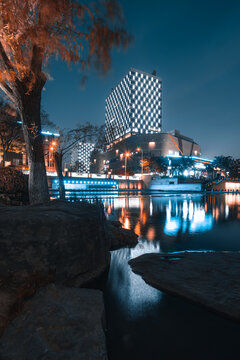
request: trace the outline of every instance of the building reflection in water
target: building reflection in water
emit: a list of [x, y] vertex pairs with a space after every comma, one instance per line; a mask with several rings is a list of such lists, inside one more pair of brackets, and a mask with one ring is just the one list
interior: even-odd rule
[[[125, 196], [107, 199], [105, 205], [107, 218], [116, 218], [121, 222], [123, 227], [127, 229], [133, 229], [136, 234], [140, 236], [142, 240], [150, 241], [157, 240], [161, 240], [161, 236], [164, 234], [171, 237], [175, 237], [179, 234], [192, 234], [210, 231], [216, 222], [222, 221], [232, 217], [240, 219], [240, 194], [234, 194], [210, 195], [172, 195], [150, 196], [137, 196], [133, 197]], [[157, 231], [155, 222], [156, 217], [162, 225], [161, 232]]]
[[[184, 328], [184, 324], [179, 325], [179, 317], [175, 318], [175, 305], [178, 304], [178, 299], [171, 300], [167, 295], [146, 284], [140, 276], [133, 273], [128, 263], [129, 260], [146, 253], [155, 253], [171, 251], [198, 250], [240, 250], [239, 235], [240, 203], [240, 195], [227, 194], [215, 195], [163, 195], [159, 196], [145, 196], [109, 198], [104, 202], [107, 218], [113, 220], [119, 220], [125, 228], [134, 230], [139, 236], [139, 244], [133, 249], [126, 248], [111, 252], [111, 263], [105, 295], [108, 327], [108, 336], [120, 350], [126, 348], [130, 355], [131, 344], [147, 341], [145, 359], [151, 346], [155, 346], [153, 332], [165, 331], [169, 325], [168, 321], [172, 313], [174, 319], [172, 323], [189, 336], [188, 328]], [[179, 302], [178, 310], [186, 314], [187, 324], [194, 325], [190, 318], [197, 319], [201, 317], [196, 310], [184, 308]], [[166, 339], [171, 343], [171, 330], [167, 331]], [[159, 347], [164, 346], [159, 335]], [[129, 355], [129, 359], [133, 356]]]
[[213, 225], [213, 214], [207, 212], [207, 206], [203, 207], [200, 202], [197, 201], [193, 203], [193, 201], [188, 199], [184, 199], [181, 203], [177, 203], [177, 205], [173, 207], [171, 202], [169, 199], [169, 203], [166, 207], [166, 220], [164, 228], [164, 234], [171, 236], [176, 236], [179, 232], [184, 233], [190, 233], [202, 232], [207, 231], [211, 229]]

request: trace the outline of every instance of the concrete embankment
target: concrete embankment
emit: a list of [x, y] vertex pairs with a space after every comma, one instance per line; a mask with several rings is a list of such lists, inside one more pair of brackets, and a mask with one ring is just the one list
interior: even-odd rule
[[139, 274], [150, 285], [160, 290], [168, 292], [175, 295], [178, 295], [203, 306], [225, 316], [238, 320], [240, 320], [240, 252], [183, 252], [185, 253], [162, 254], [146, 254], [134, 259], [130, 260], [129, 263], [135, 273]]

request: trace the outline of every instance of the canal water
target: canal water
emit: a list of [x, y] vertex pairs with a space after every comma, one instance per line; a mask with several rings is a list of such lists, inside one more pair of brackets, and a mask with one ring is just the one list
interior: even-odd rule
[[104, 292], [107, 322], [107, 340], [109, 356], [109, 360], [118, 360], [175, 359], [182, 358], [186, 359], [225, 360], [237, 359], [240, 355], [240, 324], [222, 317], [188, 301], [165, 293], [155, 289], [145, 283], [140, 276], [133, 273], [127, 263], [130, 259], [145, 253], [193, 250], [225, 250], [240, 251], [240, 194], [204, 195], [191, 195], [187, 194], [175, 195], [166, 194], [158, 196], [152, 195], [121, 195], [116, 194], [112, 196], [103, 195], [102, 199], [108, 219], [120, 221], [125, 228], [134, 230], [139, 236], [140, 242], [134, 249], [125, 248], [112, 252], [111, 264], [106, 287]]

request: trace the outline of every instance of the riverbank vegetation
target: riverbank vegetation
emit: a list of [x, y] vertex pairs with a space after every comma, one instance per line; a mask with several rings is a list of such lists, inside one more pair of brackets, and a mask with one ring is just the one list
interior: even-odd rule
[[111, 50], [115, 47], [126, 47], [131, 39], [125, 29], [121, 10], [117, 3], [111, 0], [92, 2], [87, 6], [84, 2], [64, 0], [26, 0], [23, 4], [22, 0], [1, 0], [0, 5], [1, 18], [0, 29], [0, 88], [17, 109], [20, 117], [26, 146], [30, 170], [29, 177], [29, 198], [31, 203], [39, 203], [49, 200], [47, 181], [44, 159], [43, 144], [41, 133], [41, 94], [48, 77], [46, 65], [51, 57], [56, 57], [69, 64], [79, 64], [81, 70], [93, 66], [104, 74], [111, 66]]

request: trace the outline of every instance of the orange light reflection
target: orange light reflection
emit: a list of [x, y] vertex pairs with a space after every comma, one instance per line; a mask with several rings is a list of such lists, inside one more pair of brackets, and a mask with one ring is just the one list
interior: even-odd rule
[[148, 230], [148, 231], [146, 236], [149, 241], [153, 241], [155, 237], [155, 229], [152, 227], [151, 226]]

